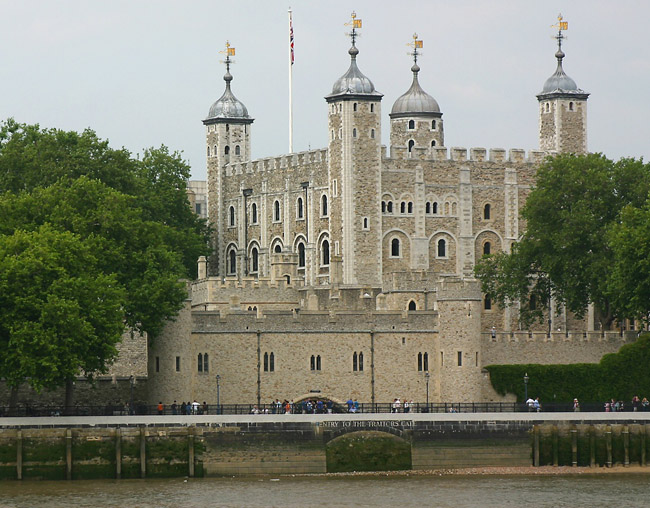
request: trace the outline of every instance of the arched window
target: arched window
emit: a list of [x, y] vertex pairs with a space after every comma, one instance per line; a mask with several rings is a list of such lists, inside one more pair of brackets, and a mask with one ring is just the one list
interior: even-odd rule
[[203, 356], [200, 352], [198, 355], [198, 372], [202, 372], [203, 370]]
[[432, 205], [432, 214], [437, 214], [438, 212], [438, 204], [437, 202], [433, 202]]
[[437, 243], [437, 253], [438, 257], [442, 258], [446, 257], [446, 243], [445, 239], [439, 239]]
[[371, 113], [374, 112], [374, 104], [370, 104], [370, 111]]
[[207, 148], [207, 156], [210, 157], [211, 155], [211, 151], [209, 145]]
[[491, 253], [491, 243], [489, 242], [485, 242], [483, 246], [483, 255], [490, 255]]
[[298, 244], [298, 268], [304, 268], [305, 266], [305, 246], [302, 242]]
[[436, 129], [436, 120], [432, 120], [431, 125], [431, 129], [434, 130]]
[[411, 153], [413, 148], [415, 144], [414, 140], [409, 140], [408, 145], [408, 152]]
[[486, 296], [484, 299], [484, 309], [487, 310], [491, 310], [492, 306], [491, 305], [491, 300], [490, 298]]
[[408, 309], [409, 311], [413, 311], [417, 310], [417, 306], [415, 301], [411, 300], [408, 305]]
[[251, 252], [251, 272], [253, 273], [257, 273], [259, 268], [259, 257], [258, 250], [257, 248], [253, 248]]
[[547, 101], [546, 106], [546, 112], [549, 112], [550, 110], [550, 105]]
[[391, 241], [391, 257], [400, 257], [400, 240], [397, 238], [393, 238]]
[[357, 371], [358, 369], [358, 359], [357, 352], [354, 352], [353, 354], [353, 358], [352, 362], [353, 366], [353, 371]]
[[229, 155], [230, 151], [230, 148], [227, 144], [224, 149], [224, 153], [225, 155]]
[[370, 229], [369, 228], [369, 224], [368, 219], [369, 218], [365, 217], [363, 219], [363, 226], [362, 226], [364, 230]]
[[358, 357], [359, 371], [363, 371], [364, 369], [364, 359], [363, 354], [364, 353], [360, 352]]
[[257, 205], [256, 203], [252, 203], [251, 208], [251, 223], [253, 224], [257, 224], [258, 220], [258, 214]]
[[357, 103], [353, 103], [353, 111], [355, 112], [357, 111], [357, 107], [358, 107]]
[[218, 155], [218, 149], [216, 143], [213, 148], [213, 155], [216, 156]]
[[384, 213], [386, 212], [386, 203], [387, 202], [383, 201], [381, 203], [381, 212]]
[[484, 214], [484, 220], [490, 220], [491, 208], [490, 204], [485, 204], [484, 209], [483, 216]]
[[297, 217], [298, 219], [302, 219], [304, 218], [303, 201], [302, 197], [299, 197], [297, 201]]
[[231, 274], [235, 274], [236, 272], [236, 253], [234, 249], [229, 250], [229, 273]]
[[428, 363], [428, 354], [426, 351], [423, 355], [423, 369], [424, 371], [428, 371], [429, 370]]
[[401, 214], [405, 214], [406, 212], [406, 202], [402, 201], [401, 203], [400, 201], [400, 212]]
[[371, 136], [370, 135], [371, 139], [374, 139], [375, 137], [375, 129], [371, 129], [371, 134], [370, 132]]
[[321, 200], [321, 215], [325, 218], [328, 214], [328, 200], [327, 195], [323, 194]]
[[408, 202], [407, 205], [407, 213], [412, 214], [413, 212], [413, 202]]
[[392, 214], [393, 212], [393, 203], [392, 201], [388, 201], [387, 204], [387, 212]]
[[436, 142], [437, 141], [433, 140], [431, 142], [431, 147], [435, 147], [436, 146]]
[[415, 121], [413, 120], [409, 120], [408, 125], [408, 129], [410, 130], [414, 130], [415, 128]]
[[235, 226], [235, 209], [232, 205], [229, 209], [229, 226], [231, 226], [231, 227]]
[[269, 368], [269, 355], [266, 351], [264, 354], [263, 361], [263, 368], [265, 372], [268, 372]]
[[324, 266], [328, 266], [330, 262], [330, 246], [328, 240], [323, 240], [321, 248], [322, 254], [321, 258], [322, 262], [321, 264]]
[[275, 245], [274, 249], [274, 253], [281, 253], [282, 251], [282, 247], [280, 243], [279, 243]]
[[274, 221], [279, 222], [280, 220], [280, 203], [277, 199], [274, 203]]
[[272, 351], [269, 356], [269, 371], [273, 372], [274, 370], [274, 354]]
[[321, 357], [322, 356], [318, 355], [316, 357], [316, 370], [319, 371], [321, 370]]
[[574, 110], [574, 104], [573, 102], [569, 102], [569, 110], [572, 111]]
[[425, 213], [427, 214], [431, 214], [431, 204], [430, 202], [426, 202], [425, 207]]
[[203, 372], [208, 373], [209, 371], [209, 358], [207, 353], [205, 353], [203, 359]]
[[451, 210], [452, 216], [456, 216], [457, 214], [457, 204], [456, 202], [452, 202], [451, 206]]
[[357, 129], [355, 128], [353, 128], [353, 130], [352, 134], [353, 138], [356, 138], [357, 136]]
[[235, 147], [235, 155], [239, 155], [241, 154], [240, 147], [241, 146], [237, 145]]

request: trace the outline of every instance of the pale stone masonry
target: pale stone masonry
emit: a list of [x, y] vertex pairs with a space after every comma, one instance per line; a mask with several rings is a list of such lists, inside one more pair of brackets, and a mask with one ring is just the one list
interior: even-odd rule
[[341, 401], [390, 402], [395, 398], [437, 401], [481, 401], [502, 399], [492, 389], [483, 366], [498, 363], [594, 362], [631, 339], [623, 334], [596, 332], [593, 311], [585, 321], [576, 320], [557, 305], [547, 323], [527, 331], [517, 322], [517, 306], [501, 311], [482, 295], [472, 270], [481, 256], [511, 249], [526, 227], [519, 214], [535, 181], [536, 170], [546, 155], [556, 152], [586, 152], [586, 94], [562, 71], [562, 51], [557, 52], [558, 68], [539, 95], [539, 151], [445, 147], [442, 114], [438, 103], [419, 86], [417, 61], [412, 67], [413, 85], [390, 109], [390, 149], [380, 145], [382, 96], [357, 66], [358, 50], [353, 38], [348, 71], [336, 81], [326, 100], [329, 143], [326, 148], [250, 161], [252, 118], [230, 90], [231, 73], [226, 72], [226, 90], [205, 119], [208, 169], [209, 218], [215, 230], [213, 258], [199, 260], [199, 278], [192, 282], [185, 309], [149, 347], [149, 402], [194, 400], [216, 404], [218, 374], [221, 404], [268, 402], [276, 398], [296, 401], [313, 396]]

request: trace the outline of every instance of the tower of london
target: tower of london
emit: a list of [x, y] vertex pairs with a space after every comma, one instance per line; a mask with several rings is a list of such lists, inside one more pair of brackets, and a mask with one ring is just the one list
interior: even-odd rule
[[[348, 56], [341, 55], [341, 67], [349, 60], [348, 68], [326, 94], [322, 122], [327, 122], [328, 140], [324, 148], [251, 160], [254, 118], [238, 97], [227, 56], [224, 92], [211, 106], [204, 121], [207, 159], [207, 216], [214, 230], [212, 257], [198, 260], [198, 279], [189, 283], [185, 308], [150, 347], [148, 362], [150, 401], [192, 398], [215, 402], [216, 376], [221, 380], [221, 403], [264, 403], [276, 398], [299, 400], [314, 394], [337, 401], [353, 397], [365, 402], [388, 402], [399, 396], [407, 399], [456, 402], [502, 400], [491, 388], [485, 364], [597, 362], [604, 353], [617, 351], [625, 337], [596, 330], [593, 312], [580, 321], [553, 304], [546, 323], [523, 329], [517, 318], [517, 304], [501, 310], [482, 294], [472, 269], [482, 256], [510, 250], [525, 228], [519, 213], [534, 183], [537, 168], [548, 154], [587, 152], [587, 94], [565, 73], [561, 31], [555, 56], [557, 66], [538, 94], [539, 150], [446, 147], [444, 133], [444, 104], [425, 91], [428, 70], [418, 64], [418, 40], [414, 40], [411, 66], [395, 72], [413, 76], [409, 89], [387, 106], [372, 80], [361, 71], [362, 59], [353, 28]], [[381, 121], [384, 107], [390, 119], [390, 146], [382, 146]]]

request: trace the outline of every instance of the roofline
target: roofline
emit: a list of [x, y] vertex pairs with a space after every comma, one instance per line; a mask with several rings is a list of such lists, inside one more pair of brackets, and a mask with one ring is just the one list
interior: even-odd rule
[[405, 112], [403, 113], [390, 113], [389, 116], [392, 119], [404, 118], [419, 117], [427, 117], [442, 118], [442, 112]]
[[219, 123], [238, 124], [250, 124], [254, 122], [254, 118], [228, 118], [216, 117], [214, 118], [207, 118], [201, 121], [204, 125], [219, 124]]
[[551, 92], [542, 92], [536, 95], [539, 101], [556, 98], [577, 99], [586, 100], [590, 94], [584, 91], [576, 92], [564, 91], [560, 90], [556, 90]]
[[333, 94], [325, 96], [325, 100], [329, 103], [338, 100], [348, 101], [353, 100], [371, 101], [372, 100], [377, 101], [381, 101], [383, 94], [377, 92], [373, 92], [369, 94], [345, 93]]

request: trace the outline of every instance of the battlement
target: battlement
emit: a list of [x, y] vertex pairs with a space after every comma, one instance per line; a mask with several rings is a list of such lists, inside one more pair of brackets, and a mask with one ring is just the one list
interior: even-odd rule
[[502, 148], [492, 148], [488, 150], [486, 148], [474, 147], [469, 149], [469, 158], [467, 148], [459, 147], [414, 147], [410, 154], [405, 147], [396, 147], [394, 145], [391, 149], [391, 159], [411, 159], [432, 161], [477, 162], [510, 163], [517, 164], [540, 164], [549, 153], [539, 150], [529, 150], [527, 154], [525, 150], [512, 148], [508, 151]]
[[457, 300], [467, 301], [468, 300], [482, 300], [479, 280], [456, 277], [442, 277], [438, 285], [437, 298], [438, 301]]
[[299, 167], [311, 164], [327, 163], [327, 149], [315, 149], [296, 153], [282, 155], [274, 157], [268, 157], [245, 162], [228, 164], [226, 167], [226, 176], [239, 175], [249, 173], [261, 173], [267, 171], [271, 171], [284, 170], [291, 167]]
[[622, 334], [618, 331], [592, 331], [570, 330], [566, 332], [553, 332], [549, 333], [540, 331], [484, 332], [482, 334], [482, 340], [484, 344], [497, 343], [509, 344], [518, 343], [547, 343], [552, 346], [555, 343], [561, 344], [568, 343], [608, 343], [617, 344], [621, 346], [636, 340], [637, 332], [629, 331]]
[[237, 308], [241, 305], [245, 307], [252, 305], [256, 307], [260, 304], [283, 307], [287, 306], [291, 308], [299, 306], [297, 289], [305, 284], [302, 278], [292, 278], [289, 283], [285, 278], [274, 280], [267, 277], [256, 278], [252, 277], [247, 277], [240, 279], [233, 277], [220, 278], [216, 276], [195, 281], [191, 286], [191, 296], [192, 306], [202, 306], [207, 310], [219, 308], [224, 305]]

